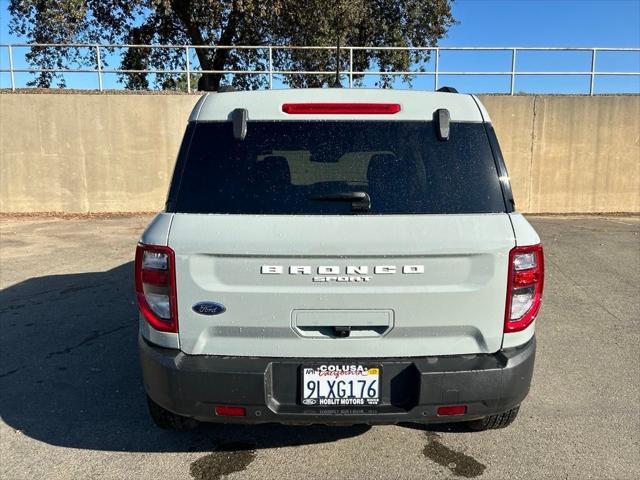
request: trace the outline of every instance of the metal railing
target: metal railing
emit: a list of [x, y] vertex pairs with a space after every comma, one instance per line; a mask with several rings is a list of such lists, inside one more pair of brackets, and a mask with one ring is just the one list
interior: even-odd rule
[[[268, 87], [273, 88], [273, 75], [335, 75], [336, 71], [274, 70], [273, 52], [277, 50], [335, 50], [334, 46], [220, 46], [108, 44], [55, 44], [23, 43], [21, 44], [0, 44], [0, 48], [6, 48], [8, 52], [9, 69], [0, 68], [0, 73], [10, 73], [11, 90], [16, 90], [15, 73], [95, 73], [97, 77], [97, 84], [100, 91], [104, 89], [103, 75], [108, 74], [186, 74], [186, 85], [188, 93], [192, 91], [191, 74], [260, 75], [268, 75]], [[640, 48], [541, 47], [380, 47], [346, 46], [340, 50], [348, 56], [348, 70], [343, 70], [339, 73], [348, 77], [350, 88], [354, 86], [354, 76], [387, 76], [433, 76], [433, 90], [439, 89], [439, 77], [444, 75], [455, 76], [510, 76], [509, 94], [514, 96], [516, 76], [589, 76], [589, 95], [594, 95], [596, 78], [600, 76], [640, 76], [640, 65], [637, 71], [597, 71], [596, 66], [597, 52], [640, 52]], [[80, 48], [93, 49], [95, 54], [95, 68], [15, 68], [14, 63], [14, 49], [32, 47], [55, 48]], [[184, 56], [184, 69], [128, 69], [104, 68], [102, 50], [125, 49], [125, 48], [174, 49], [182, 49]], [[353, 59], [354, 51], [374, 51], [428, 51], [434, 53], [434, 66], [433, 70], [399, 71], [370, 70], [358, 71], [353, 69], [354, 63]], [[190, 53], [198, 49], [225, 49], [262, 51], [267, 53], [267, 68], [263, 70], [256, 69], [236, 70], [204, 70], [191, 68]], [[511, 69], [504, 71], [440, 71], [440, 55], [444, 51], [511, 52]], [[541, 71], [517, 70], [518, 52], [559, 52], [590, 52], [590, 69], [578, 71]]]

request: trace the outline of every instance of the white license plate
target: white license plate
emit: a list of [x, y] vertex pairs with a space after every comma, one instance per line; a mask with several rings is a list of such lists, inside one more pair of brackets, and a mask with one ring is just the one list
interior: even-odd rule
[[346, 364], [325, 364], [327, 365], [302, 366], [302, 404], [312, 406], [349, 406], [356, 405], [371, 406], [380, 404], [380, 379], [381, 369], [377, 366], [373, 366]]

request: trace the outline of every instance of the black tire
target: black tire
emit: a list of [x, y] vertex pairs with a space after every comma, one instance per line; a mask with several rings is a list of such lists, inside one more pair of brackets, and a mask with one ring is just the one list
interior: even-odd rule
[[482, 431], [492, 429], [498, 429], [507, 427], [515, 420], [518, 414], [520, 406], [519, 405], [507, 411], [469, 422], [468, 423], [469, 428], [478, 431]]
[[164, 430], [183, 431], [187, 431], [192, 430], [198, 426], [199, 422], [192, 418], [179, 415], [165, 409], [156, 403], [147, 395], [147, 400], [149, 413], [155, 425]]

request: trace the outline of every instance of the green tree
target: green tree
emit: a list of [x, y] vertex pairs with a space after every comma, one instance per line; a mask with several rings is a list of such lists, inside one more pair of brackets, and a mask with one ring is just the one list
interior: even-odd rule
[[[232, 45], [316, 45], [335, 46], [338, 41], [343, 45], [376, 47], [387, 46], [434, 46], [454, 22], [451, 12], [451, 0], [266, 0], [11, 0], [8, 8], [11, 14], [10, 31], [35, 43], [149, 44]], [[267, 70], [266, 51], [214, 48], [194, 49], [202, 70], [242, 69]], [[124, 50], [105, 49], [120, 56], [120, 68], [130, 70], [152, 69], [177, 70], [184, 68], [184, 49], [153, 49], [132, 47]], [[365, 70], [373, 65], [382, 70], [407, 70], [410, 65], [428, 60], [429, 51], [355, 50], [353, 70]], [[96, 66], [95, 52], [85, 48], [31, 47], [26, 57], [31, 65], [52, 69], [68, 66]], [[273, 53], [274, 67], [279, 70], [333, 71], [336, 67], [335, 50], [278, 50]], [[335, 81], [330, 75], [286, 75], [284, 81], [291, 86], [321, 86]], [[234, 75], [232, 82], [237, 88], [250, 89], [263, 87], [267, 81], [266, 75]], [[64, 86], [64, 78], [55, 72], [41, 72], [29, 84], [41, 87]], [[149, 89], [149, 76], [141, 73], [122, 74], [122, 80], [129, 89]], [[155, 77], [155, 87], [170, 88], [181, 83], [180, 74], [168, 74]], [[212, 75], [208, 78], [215, 89], [219, 86], [224, 75]], [[391, 86], [392, 77], [383, 75], [379, 83], [383, 86]], [[348, 59], [344, 56], [340, 68], [347, 69]]]

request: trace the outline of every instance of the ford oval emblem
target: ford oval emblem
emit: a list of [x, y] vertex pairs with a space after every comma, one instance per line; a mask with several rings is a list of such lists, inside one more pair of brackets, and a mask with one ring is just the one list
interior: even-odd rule
[[204, 302], [199, 302], [193, 305], [192, 308], [193, 311], [199, 314], [206, 315], [217, 315], [225, 312], [226, 310], [225, 306], [221, 304], [215, 302], [207, 301], [202, 301]]

